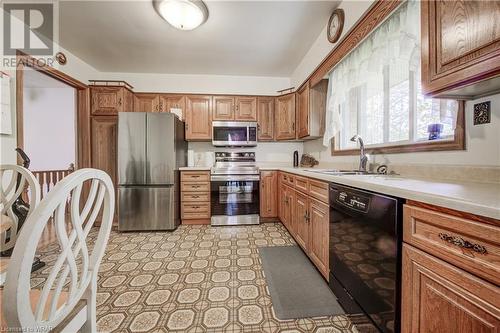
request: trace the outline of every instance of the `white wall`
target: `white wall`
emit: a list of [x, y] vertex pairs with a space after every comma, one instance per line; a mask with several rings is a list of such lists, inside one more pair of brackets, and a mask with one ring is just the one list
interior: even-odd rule
[[[466, 102], [465, 114], [466, 126], [466, 151], [460, 151], [427, 152], [399, 154], [385, 154], [375, 155], [370, 157], [370, 163], [393, 164], [430, 164], [476, 166], [500, 167], [500, 94], [491, 96], [472, 101]], [[350, 162], [354, 162], [358, 160], [359, 156], [331, 156], [330, 149], [323, 146], [321, 139], [308, 142], [304, 144], [304, 151], [309, 153], [320, 160], [321, 163]], [[491, 101], [491, 123], [482, 125], [473, 126], [473, 104], [480, 102], [487, 101]]]
[[277, 90], [288, 88], [290, 84], [290, 78], [274, 77], [231, 76], [215, 75], [193, 75], [134, 73], [106, 73], [102, 72], [100, 77], [110, 80], [124, 80], [133, 86], [135, 92], [159, 92], [182, 93], [228, 94], [244, 94], [267, 95], [276, 95]]
[[[257, 147], [241, 148], [233, 149], [227, 148], [213, 147], [210, 142], [189, 142], [189, 149], [194, 151], [194, 154], [208, 152], [224, 152], [231, 151], [256, 152], [256, 160], [259, 164], [263, 165], [267, 163], [287, 164], [289, 166], [293, 166], [293, 151], [298, 150], [300, 156], [303, 151], [303, 142], [260, 142]], [[196, 162], [196, 155], [195, 160]]]
[[327, 23], [307, 53], [293, 72], [290, 78], [291, 86], [299, 87], [304, 81], [322, 61], [334, 47], [336, 47], [354, 25], [362, 16], [365, 11], [372, 5], [373, 0], [359, 0], [355, 1], [342, 1], [338, 8], [344, 9], [345, 15], [345, 20], [342, 34], [339, 40], [334, 44], [330, 43], [327, 38]]
[[67, 169], [70, 163], [75, 163], [76, 138], [75, 129], [75, 105], [76, 99], [74, 88], [69, 87], [65, 88], [26, 88], [23, 95], [24, 138], [24, 149], [30, 158], [31, 162], [30, 169], [35, 170], [60, 170]]

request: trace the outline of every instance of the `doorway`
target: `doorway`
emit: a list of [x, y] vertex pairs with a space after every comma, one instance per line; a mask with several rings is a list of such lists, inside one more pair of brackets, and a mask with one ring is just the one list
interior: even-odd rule
[[23, 83], [23, 117], [22, 121], [23, 131], [23, 149], [30, 159], [30, 169], [38, 179], [41, 187], [42, 197], [60, 180], [74, 170], [76, 159], [76, 97], [77, 91], [74, 87], [53, 78], [41, 72], [31, 69], [25, 69]]

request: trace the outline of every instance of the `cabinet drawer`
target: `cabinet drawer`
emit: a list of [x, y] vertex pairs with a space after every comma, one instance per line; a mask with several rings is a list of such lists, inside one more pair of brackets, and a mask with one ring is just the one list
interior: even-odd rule
[[206, 182], [210, 181], [210, 174], [207, 172], [194, 172], [188, 171], [190, 172], [182, 172], [181, 175], [181, 181], [183, 182], [187, 181], [188, 182], [194, 182], [192, 181], [199, 182]]
[[210, 183], [208, 182], [195, 182], [197, 183], [189, 182], [181, 182], [181, 191], [186, 192], [209, 192], [210, 190]]
[[209, 202], [210, 200], [209, 193], [198, 193], [188, 192], [184, 192], [181, 194], [181, 198], [182, 202]]
[[298, 176], [295, 176], [295, 189], [296, 189], [305, 193], [308, 193], [309, 191], [309, 181], [307, 178]]
[[309, 179], [309, 194], [313, 197], [319, 200], [328, 204], [329, 202], [329, 187], [328, 183], [326, 183], [319, 181]]
[[283, 184], [287, 184], [293, 186], [294, 186], [295, 182], [294, 180], [294, 176], [288, 173], [282, 173], [280, 178]]
[[404, 241], [427, 252], [494, 283], [500, 284], [500, 226], [491, 225], [427, 209], [408, 205], [404, 205], [404, 214], [403, 237]]
[[210, 205], [207, 203], [182, 203], [181, 206], [181, 213], [182, 219], [195, 219], [210, 218]]

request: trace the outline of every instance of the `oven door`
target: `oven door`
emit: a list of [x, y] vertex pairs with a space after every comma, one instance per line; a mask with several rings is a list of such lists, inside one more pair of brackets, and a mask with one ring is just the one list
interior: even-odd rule
[[259, 214], [259, 175], [241, 175], [237, 176], [231, 175], [212, 175], [211, 180], [211, 212], [212, 216], [222, 215], [226, 216], [249, 215]]
[[257, 146], [257, 123], [235, 122], [226, 122], [214, 121], [212, 124], [212, 129], [213, 133], [212, 138], [212, 144], [215, 146]]

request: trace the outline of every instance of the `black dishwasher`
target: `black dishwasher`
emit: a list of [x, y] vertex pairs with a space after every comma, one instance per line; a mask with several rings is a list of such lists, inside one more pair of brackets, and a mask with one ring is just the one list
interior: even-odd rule
[[400, 332], [401, 263], [402, 237], [402, 206], [404, 200], [336, 184], [330, 184], [330, 210], [329, 245], [330, 287], [334, 292], [346, 312], [350, 314], [364, 314], [368, 316], [381, 332]]

